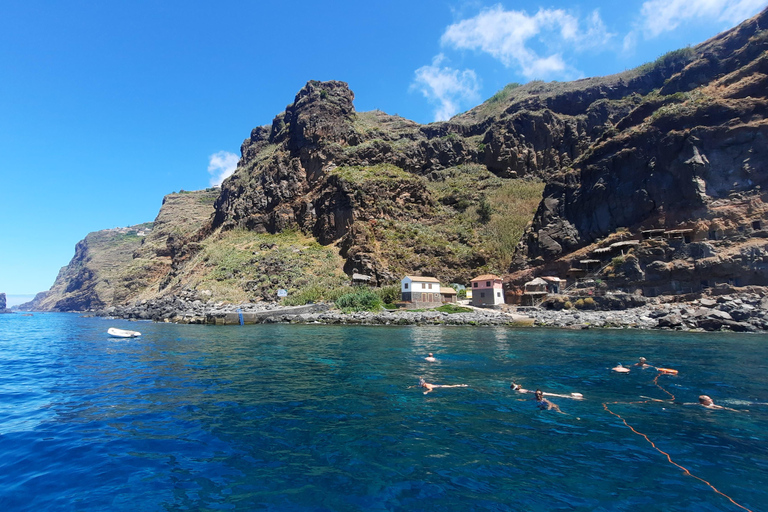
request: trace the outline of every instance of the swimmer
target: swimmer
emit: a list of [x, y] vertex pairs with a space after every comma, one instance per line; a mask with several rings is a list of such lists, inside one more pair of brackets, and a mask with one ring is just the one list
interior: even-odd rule
[[533, 391], [525, 389], [520, 386], [522, 385], [517, 384], [513, 381], [510, 386], [511, 389], [520, 393], [529, 393]]
[[539, 409], [546, 410], [554, 410], [559, 413], [564, 414], [557, 405], [553, 403], [547, 399], [543, 397], [543, 392], [537, 389], [535, 392], [534, 400], [535, 400]]
[[[552, 396], [556, 397], [577, 399], [578, 400], [583, 399], [583, 395], [580, 393], [572, 393], [569, 395], [564, 395], [558, 394], [541, 392], [543, 396]], [[534, 393], [534, 391], [525, 389], [520, 385], [512, 382], [510, 386], [511, 389], [520, 393]]]
[[615, 367], [611, 369], [611, 370], [618, 373], [626, 373], [630, 372], [630, 369], [625, 367], [620, 363]]
[[430, 362], [436, 362], [436, 358], [434, 356], [433, 358], [433, 353], [429, 353], [427, 357], [424, 358], [425, 361]]
[[640, 357], [637, 364], [636, 362], [633, 366], [639, 367], [642, 368], [647, 368], [652, 367], [652, 366], [646, 363], [646, 358], [642, 357]]
[[722, 410], [728, 410], [736, 412], [742, 412], [735, 409], [730, 408], [714, 404], [712, 398], [707, 395], [701, 395], [698, 399], [698, 404], [704, 407], [709, 409]]
[[448, 388], [465, 387], [469, 386], [465, 384], [453, 385], [444, 385], [432, 384], [428, 383], [422, 378], [419, 383], [419, 387], [425, 388], [427, 390], [422, 394], [426, 395], [434, 389], [439, 388]]

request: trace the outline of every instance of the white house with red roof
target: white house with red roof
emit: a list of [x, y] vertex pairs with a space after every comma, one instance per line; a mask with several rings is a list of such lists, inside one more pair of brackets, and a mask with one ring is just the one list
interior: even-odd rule
[[471, 280], [472, 302], [472, 306], [492, 306], [504, 303], [504, 296], [502, 278], [492, 274], [486, 274], [477, 277]]
[[401, 296], [403, 301], [412, 303], [425, 307], [436, 307], [442, 305], [442, 300], [440, 281], [434, 277], [416, 276], [405, 276], [401, 281]]

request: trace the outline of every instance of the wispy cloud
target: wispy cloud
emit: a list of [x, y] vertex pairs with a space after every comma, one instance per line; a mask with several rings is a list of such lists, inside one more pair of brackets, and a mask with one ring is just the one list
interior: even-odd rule
[[580, 73], [567, 64], [564, 54], [604, 46], [614, 35], [608, 31], [598, 12], [594, 10], [584, 21], [562, 9], [540, 9], [532, 16], [523, 11], [506, 10], [500, 5], [482, 11], [475, 17], [463, 20], [448, 27], [442, 37], [441, 44], [457, 49], [477, 50], [487, 53], [497, 59], [506, 67], [515, 68], [527, 78], [576, 78]]
[[672, 31], [684, 24], [694, 21], [717, 21], [726, 24], [733, 25], [757, 13], [766, 6], [766, 0], [648, 0], [642, 4], [640, 26], [645, 38], [653, 38], [665, 32]]
[[209, 183], [213, 186], [220, 186], [223, 180], [232, 175], [236, 168], [239, 158], [237, 155], [226, 151], [220, 151], [209, 156], [209, 160], [208, 171], [212, 176]]
[[438, 104], [435, 113], [435, 121], [446, 120], [458, 113], [461, 105], [467, 102], [476, 101], [479, 96], [480, 83], [474, 71], [469, 69], [461, 71], [443, 65], [445, 57], [442, 53], [433, 58], [431, 65], [423, 66], [415, 71], [415, 77], [412, 87], [418, 89], [429, 101]]

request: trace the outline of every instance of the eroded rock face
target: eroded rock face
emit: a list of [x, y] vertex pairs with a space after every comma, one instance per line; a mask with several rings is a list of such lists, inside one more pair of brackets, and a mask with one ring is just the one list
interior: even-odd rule
[[525, 238], [518, 264], [525, 265], [526, 261], [550, 261], [590, 244], [622, 227], [637, 228], [646, 225], [674, 226], [699, 219], [716, 220], [720, 215], [716, 208], [718, 200], [726, 200], [738, 194], [762, 190], [768, 185], [768, 174], [760, 171], [768, 164], [767, 87], [758, 87], [768, 72], [768, 38], [759, 27], [768, 22], [765, 12], [741, 26], [697, 48], [699, 57], [673, 76], [661, 90], [661, 94], [678, 94], [639, 105], [616, 125], [621, 131], [613, 136], [599, 141], [569, 168], [554, 177], [544, 190], [544, 198]]
[[[644, 74], [636, 73], [566, 84], [529, 84], [516, 89], [501, 107], [490, 102], [450, 121], [425, 126], [379, 112], [357, 114], [353, 108], [353, 94], [343, 82], [308, 82], [288, 108], [274, 119], [272, 125], [255, 128], [241, 147], [242, 156], [235, 174], [223, 183], [215, 214], [206, 232], [237, 227], [272, 234], [293, 226], [313, 235], [324, 245], [341, 241], [342, 254], [348, 258], [346, 268], [369, 271], [386, 280], [391, 279], [386, 266], [363, 241], [358, 223], [373, 220], [401, 220], [427, 223], [438, 222], [434, 201], [420, 177], [430, 180], [441, 170], [468, 164], [482, 165], [501, 178], [547, 178], [576, 161], [610, 126], [629, 114], [640, 102], [640, 94], [646, 94], [683, 66], [679, 60]], [[378, 167], [403, 171], [390, 179], [357, 179], [344, 170]], [[555, 252], [563, 249], [562, 237], [553, 231], [542, 238]], [[575, 239], [570, 244], [577, 244], [578, 227], [562, 224], [560, 232]]]

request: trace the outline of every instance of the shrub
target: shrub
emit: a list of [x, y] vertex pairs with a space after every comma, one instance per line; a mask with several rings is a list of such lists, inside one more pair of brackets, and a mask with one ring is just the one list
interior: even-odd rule
[[344, 294], [337, 298], [335, 302], [336, 307], [337, 307], [346, 313], [358, 311], [376, 311], [381, 308], [382, 302], [378, 294], [366, 288], [359, 288], [352, 292]]
[[575, 306], [578, 309], [594, 309], [595, 307], [595, 300], [589, 297], [587, 298], [581, 298], [576, 301]]
[[391, 285], [389, 286], [381, 287], [376, 290], [377, 295], [380, 297], [384, 304], [393, 304], [401, 299], [401, 291], [399, 286], [395, 285]]
[[313, 285], [302, 289], [295, 293], [283, 299], [282, 304], [288, 306], [294, 306], [303, 305], [321, 300], [323, 297], [323, 290], [321, 286]]
[[613, 258], [611, 262], [611, 266], [615, 269], [617, 269], [623, 264], [625, 259], [624, 256], [617, 256]]
[[565, 309], [571, 309], [573, 308], [573, 304], [569, 301], [565, 301], [564, 306]]
[[493, 213], [493, 208], [489, 201], [484, 197], [482, 197], [477, 208], [477, 212], [480, 223], [485, 224], [489, 222]]
[[460, 306], [453, 304], [445, 304], [441, 306], [434, 309], [437, 311], [451, 314], [456, 313], [472, 312], [473, 309]]

